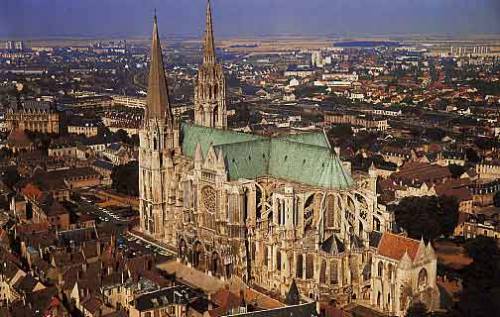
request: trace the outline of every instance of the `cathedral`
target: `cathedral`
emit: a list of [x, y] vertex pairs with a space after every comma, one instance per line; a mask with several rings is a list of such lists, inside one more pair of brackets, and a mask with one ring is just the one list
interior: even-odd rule
[[216, 58], [210, 1], [206, 11], [206, 26], [203, 42], [203, 60], [195, 80], [194, 123], [178, 122], [172, 114], [157, 21], [155, 16], [152, 40], [146, 113], [140, 134], [139, 169], [140, 209], [140, 229], [143, 234], [177, 249], [178, 261], [223, 280], [237, 279], [283, 299], [293, 283], [296, 285], [303, 299], [327, 303], [333, 300], [340, 305], [355, 303], [392, 315], [403, 316], [411, 303], [422, 302], [431, 310], [439, 308], [439, 294], [436, 283], [436, 256], [431, 245], [392, 233], [393, 215], [377, 202], [376, 175], [352, 175], [349, 163], [342, 162], [323, 132], [291, 135], [273, 138], [231, 131], [227, 125], [226, 88], [222, 64]]

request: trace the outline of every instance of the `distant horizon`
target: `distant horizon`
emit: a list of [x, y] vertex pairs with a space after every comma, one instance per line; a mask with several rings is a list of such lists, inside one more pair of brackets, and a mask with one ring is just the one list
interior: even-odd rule
[[[459, 37], [500, 35], [500, 1], [494, 0], [349, 0], [310, 0], [306, 2], [299, 0], [212, 0], [216, 38], [241, 38], [295, 36], [313, 37], [434, 36]], [[200, 37], [203, 31], [206, 0], [178, 1], [174, 0], [2, 0], [0, 4], [0, 39], [83, 38], [87, 39], [112, 38], [143, 38], [150, 35], [153, 11], [157, 8], [160, 32], [165, 37]]]
[[[453, 41], [480, 40], [500, 40], [500, 32], [496, 33], [458, 34], [417, 34], [360, 34], [340, 35], [319, 34], [315, 35], [303, 34], [270, 34], [239, 36], [218, 36], [215, 41], [229, 41], [242, 40], [246, 41], [255, 40], [290, 39], [317, 39], [333, 41], [333, 42], [342, 41], [377, 40], [390, 40], [394, 41], [417, 40], [434, 40], [441, 39]], [[50, 35], [52, 36], [28, 37], [15, 37], [9, 38], [0, 36], [0, 42], [13, 41], [46, 41], [69, 40], [81, 41], [85, 40], [100, 41], [126, 40], [137, 41], [146, 41], [150, 39], [150, 35], [123, 36], [117, 35], [96, 36], [76, 35]], [[202, 42], [202, 36], [197, 34], [189, 35], [161, 33], [160, 37], [165, 40]]]

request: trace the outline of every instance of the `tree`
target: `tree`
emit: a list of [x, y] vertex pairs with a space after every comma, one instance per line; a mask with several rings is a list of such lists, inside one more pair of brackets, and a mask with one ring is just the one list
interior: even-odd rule
[[397, 224], [407, 231], [408, 235], [416, 240], [422, 237], [427, 240], [432, 240], [441, 235], [449, 236], [453, 232], [458, 220], [458, 204], [454, 198], [450, 197], [445, 197], [426, 196], [422, 197], [409, 197], [403, 198], [399, 204], [395, 207], [394, 211]]
[[2, 180], [5, 185], [10, 188], [11, 188], [21, 180], [21, 178], [17, 170], [17, 168], [13, 167], [9, 167], [3, 172], [2, 176]]
[[430, 128], [425, 131], [425, 136], [431, 140], [434, 141], [440, 141], [446, 136], [446, 132], [443, 130], [439, 128]]
[[0, 159], [3, 159], [12, 157], [13, 153], [11, 149], [5, 147], [0, 149]]
[[477, 238], [469, 240], [463, 245], [467, 253], [473, 260], [482, 262], [484, 261], [489, 262], [491, 256], [498, 255], [498, 247], [495, 240], [491, 238], [483, 236], [478, 236]]
[[498, 192], [496, 192], [494, 196], [494, 203], [495, 207], [500, 207], [500, 191]]
[[350, 125], [346, 124], [340, 124], [332, 127], [328, 132], [328, 136], [332, 139], [338, 139], [340, 140], [345, 139], [349, 139], [353, 136], [353, 131]]
[[376, 133], [366, 132], [360, 132], [355, 136], [353, 141], [355, 150], [364, 149], [369, 149], [373, 150], [377, 148], [378, 147], [378, 143], [377, 142], [378, 137]]
[[479, 149], [484, 150], [489, 150], [498, 146], [498, 141], [492, 138], [489, 138], [479, 137], [475, 139], [474, 143]]
[[331, 128], [327, 133], [327, 138], [328, 136], [329, 141], [332, 146], [349, 147], [353, 146], [353, 131], [350, 125], [346, 124], [339, 124], [341, 125], [336, 125]]
[[466, 167], [464, 166], [459, 165], [455, 164], [451, 164], [447, 166], [449, 170], [452, 175], [453, 178], [460, 178], [461, 175], [466, 171]]
[[59, 136], [57, 134], [49, 133], [45, 133], [27, 130], [25, 130], [25, 132], [29, 139], [34, 143], [37, 148], [45, 153], [47, 153], [50, 145], [53, 139], [55, 139]]
[[459, 206], [458, 202], [456, 198], [451, 196], [440, 196], [438, 199], [438, 207], [436, 211], [437, 217], [441, 228], [440, 233], [445, 236], [449, 237], [448, 236], [452, 235], [458, 223], [458, 214]]
[[139, 196], [139, 167], [137, 161], [132, 161], [125, 165], [117, 166], [114, 167], [111, 176], [112, 182], [112, 186], [117, 192], [133, 196]]
[[120, 129], [115, 132], [114, 135], [119, 141], [123, 143], [128, 144], [130, 143], [130, 139], [127, 132], [125, 131], [126, 130]]
[[130, 145], [137, 146], [141, 145], [140, 144], [139, 134], [138, 136], [138, 134], [133, 134], [130, 138]]
[[479, 156], [476, 151], [472, 148], [467, 148], [465, 152], [466, 157], [467, 161], [471, 162], [472, 163], [479, 163], [481, 160]]
[[415, 302], [409, 307], [407, 313], [406, 312], [406, 317], [424, 317], [428, 315], [427, 312], [427, 308], [424, 303], [419, 302]]
[[465, 248], [466, 252], [474, 261], [462, 270], [463, 284], [463, 290], [457, 303], [451, 313], [452, 316], [495, 316], [500, 310], [500, 301], [497, 299], [500, 298], [500, 254], [498, 246], [495, 240], [488, 237], [480, 236], [465, 243]]
[[295, 94], [297, 98], [305, 98], [310, 97], [316, 94], [326, 94], [326, 87], [308, 85], [310, 86], [302, 86], [298, 87], [295, 91]]

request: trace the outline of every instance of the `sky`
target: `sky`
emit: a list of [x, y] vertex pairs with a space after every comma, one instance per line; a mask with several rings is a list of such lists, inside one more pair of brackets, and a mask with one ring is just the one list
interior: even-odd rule
[[[212, 0], [214, 15], [215, 32], [220, 37], [242, 37], [288, 35], [331, 35], [348, 36], [408, 34], [459, 35], [484, 34], [500, 34], [500, 0]], [[160, 30], [163, 36], [197, 36], [201, 34], [204, 23], [204, 15], [206, 0], [0, 0], [0, 38], [88, 37], [142, 37], [150, 34], [153, 12], [157, 8]]]

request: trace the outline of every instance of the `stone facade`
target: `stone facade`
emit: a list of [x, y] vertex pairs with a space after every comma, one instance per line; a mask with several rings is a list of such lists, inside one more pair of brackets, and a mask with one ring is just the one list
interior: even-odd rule
[[[140, 229], [142, 233], [177, 249], [178, 260], [208, 274], [226, 280], [235, 276], [251, 286], [262, 288], [282, 299], [294, 281], [302, 295], [321, 301], [335, 299], [341, 304], [356, 301], [385, 311], [385, 307], [374, 305], [371, 274], [378, 243], [392, 228], [392, 214], [377, 204], [376, 175], [353, 180], [350, 171], [331, 147], [323, 133], [313, 133], [274, 138], [234, 132], [225, 129], [226, 112], [218, 112], [215, 120], [195, 119], [196, 125], [175, 123], [170, 107], [158, 33], [155, 19], [152, 46], [148, 98], [145, 122], [140, 134], [139, 176], [140, 200]], [[436, 259], [429, 250], [421, 261], [413, 261], [409, 266], [415, 271]], [[414, 295], [418, 292], [416, 283], [404, 284], [407, 273], [395, 276], [398, 285], [408, 285]], [[213, 50], [205, 47], [204, 64], [214, 60]], [[408, 265], [403, 258], [391, 260], [405, 271]], [[399, 293], [395, 292], [390, 295], [393, 302], [400, 301]], [[207, 27], [211, 28], [210, 6], [207, 10]], [[397, 307], [392, 310], [401, 317], [405, 313]], [[435, 270], [428, 269], [429, 278], [435, 279]], [[425, 301], [429, 308], [434, 308], [433, 301]], [[205, 39], [210, 38], [213, 30], [208, 30]]]
[[423, 240], [417, 241], [389, 233], [384, 233], [372, 257], [371, 280], [371, 296], [370, 303], [375, 307], [393, 316], [404, 316], [406, 311], [414, 301], [423, 302], [430, 310], [439, 308], [439, 292], [436, 282], [437, 258], [430, 243], [426, 245]]
[[16, 129], [44, 133], [59, 133], [59, 114], [56, 110], [53, 104], [48, 102], [33, 100], [24, 101], [19, 104], [13, 103], [6, 113], [6, 121], [9, 130]]
[[479, 164], [476, 165], [476, 172], [479, 176], [480, 179], [494, 180], [500, 178], [500, 166], [497, 162], [489, 164], [485, 163]]

